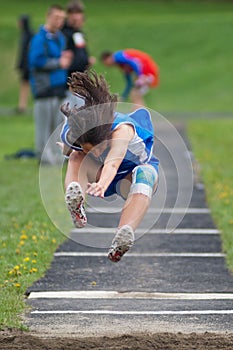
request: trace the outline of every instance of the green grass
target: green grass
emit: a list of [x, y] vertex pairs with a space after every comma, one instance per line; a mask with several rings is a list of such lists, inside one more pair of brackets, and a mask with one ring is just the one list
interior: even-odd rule
[[[146, 98], [147, 106], [158, 111], [187, 112], [227, 112], [232, 111], [232, 88], [231, 69], [233, 49], [230, 40], [233, 31], [232, 20], [233, 4], [229, 2], [197, 1], [107, 0], [90, 1], [86, 0], [87, 20], [85, 30], [88, 35], [90, 52], [98, 58], [103, 49], [115, 50], [132, 47], [146, 51], [152, 55], [160, 66], [161, 76], [161, 86], [150, 93]], [[1, 234], [0, 249], [0, 328], [9, 327], [24, 328], [21, 316], [25, 309], [24, 294], [27, 288], [44, 273], [50, 264], [55, 248], [66, 238], [54, 224], [60, 227], [64, 215], [57, 215], [61, 209], [59, 205], [54, 207], [54, 211], [50, 211], [50, 202], [56, 202], [56, 197], [46, 198], [48, 207], [43, 207], [39, 185], [39, 171], [37, 161], [4, 160], [4, 155], [14, 152], [21, 148], [33, 148], [34, 125], [32, 116], [0, 116], [0, 123], [0, 195], [1, 199], [0, 230]], [[229, 153], [232, 149], [232, 121], [228, 120], [208, 121], [192, 121], [188, 130], [198, 159], [202, 165], [203, 176], [206, 183], [208, 198], [216, 223], [223, 232], [224, 248], [227, 252], [229, 266], [233, 269], [232, 249], [233, 245], [231, 234], [232, 222], [231, 210], [232, 206], [232, 166]], [[15, 65], [18, 40], [16, 21], [20, 14], [27, 13], [31, 16], [34, 29], [44, 22], [44, 16], [48, 5], [48, 1], [13, 0], [9, 2], [0, 0], [1, 9], [0, 20], [0, 37], [1, 47], [0, 66], [1, 72], [0, 107], [15, 107], [17, 103], [18, 87], [18, 77], [15, 70]], [[118, 69], [107, 69], [98, 62], [94, 68], [98, 71], [105, 73], [113, 92], [119, 92], [123, 87], [123, 80]], [[44, 182], [44, 193], [51, 184]], [[49, 219], [57, 216], [58, 223]], [[57, 3], [66, 4], [65, 0], [58, 0]]]
[[[231, 77], [233, 48], [229, 41], [233, 34], [233, 3], [228, 2], [200, 1], [182, 1], [120, 0], [100, 0], [96, 1], [86, 0], [87, 19], [85, 30], [87, 32], [90, 52], [98, 58], [101, 52], [106, 49], [117, 50], [129, 47], [141, 49], [151, 54], [160, 66], [161, 76], [161, 84], [159, 88], [152, 91], [146, 98], [147, 105], [151, 108], [161, 112], [168, 111], [221, 111], [232, 111], [232, 81]], [[16, 105], [17, 99], [18, 80], [14, 68], [17, 49], [17, 33], [16, 20], [19, 14], [26, 13], [30, 14], [35, 31], [44, 20], [44, 14], [48, 6], [46, 0], [32, 2], [28, 0], [19, 1], [11, 0], [10, 5], [6, 1], [1, 0], [0, 38], [1, 42], [1, 76], [4, 83], [1, 90], [0, 99], [4, 105]], [[105, 72], [114, 93], [121, 91], [124, 83], [120, 72], [116, 69], [103, 67], [98, 61], [94, 68], [100, 72]], [[60, 5], [67, 2], [59, 0]]]
[[232, 165], [233, 135], [233, 119], [201, 120], [197, 119], [188, 123], [188, 132], [194, 151], [196, 157], [201, 166], [201, 172], [206, 188], [207, 198], [213, 217], [218, 228], [221, 230], [222, 234], [223, 249], [227, 254], [227, 262], [229, 267], [233, 272], [233, 186], [233, 169]]
[[38, 173], [39, 168], [36, 160], [5, 160], [3, 155], [13, 153], [20, 148], [30, 148], [33, 144], [33, 122], [31, 118], [27, 117], [2, 117], [0, 121], [1, 125], [0, 132], [1, 145], [0, 154], [0, 179], [1, 183], [0, 192], [1, 201], [0, 224], [1, 235], [0, 248], [0, 328], [5, 326], [18, 328], [23, 327], [21, 322], [20, 315], [23, 311], [25, 307], [24, 302], [24, 294], [27, 288], [46, 271], [52, 258], [54, 251], [59, 243], [66, 238], [51, 222], [41, 201], [38, 177]]

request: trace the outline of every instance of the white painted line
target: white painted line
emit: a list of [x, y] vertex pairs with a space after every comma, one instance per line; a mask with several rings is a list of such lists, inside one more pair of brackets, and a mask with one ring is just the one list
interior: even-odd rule
[[45, 314], [49, 315], [58, 314], [79, 314], [112, 315], [143, 315], [147, 316], [148, 315], [204, 315], [227, 314], [225, 315], [233, 314], [233, 310], [189, 310], [191, 311], [185, 310], [176, 311], [171, 310], [165, 311], [130, 311], [108, 310], [62, 310], [44, 311], [36, 310], [31, 312], [31, 314]]
[[31, 292], [28, 298], [31, 299], [86, 299], [146, 299], [153, 300], [151, 299], [159, 300], [163, 299], [164, 300], [170, 299], [174, 300], [233, 300], [233, 293], [168, 293], [146, 292], [129, 292], [107, 291], [46, 291], [44, 292]]
[[[129, 253], [124, 256], [126, 257], [170, 257], [193, 258], [221, 258], [225, 257], [225, 254], [221, 253]], [[53, 254], [56, 257], [104, 257], [108, 254], [104, 252], [57, 252]]]
[[[210, 209], [208, 208], [159, 208], [149, 208], [147, 212], [147, 213], [152, 214], [202, 214], [206, 214], [210, 213]], [[97, 207], [87, 207], [87, 212], [90, 213], [101, 214], [105, 213], [108, 214], [117, 213], [122, 211], [122, 207], [110, 207], [99, 206], [101, 207], [95, 206]]]
[[[220, 231], [217, 229], [195, 229], [189, 228], [185, 229], [186, 228], [182, 229], [176, 229], [170, 233], [181, 234], [220, 234]], [[169, 230], [165, 230], [166, 233]]]
[[[136, 234], [169, 234], [167, 233], [175, 234], [220, 234], [220, 231], [216, 229], [198, 229], [192, 228], [176, 229], [172, 230], [166, 229], [153, 229], [146, 228], [148, 229], [138, 229], [136, 230]], [[85, 233], [89, 234], [94, 233], [98, 234], [102, 233], [107, 234], [111, 234], [115, 233], [116, 229], [117, 228], [109, 227], [97, 227], [89, 226], [91, 227], [87, 227], [80, 229], [74, 229], [73, 228], [72, 233], [85, 234]]]

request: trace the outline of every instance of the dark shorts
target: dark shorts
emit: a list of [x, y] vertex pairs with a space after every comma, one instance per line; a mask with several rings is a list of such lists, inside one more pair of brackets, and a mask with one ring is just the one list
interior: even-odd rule
[[113, 180], [105, 192], [104, 196], [107, 197], [112, 195], [115, 194], [121, 195], [120, 192], [120, 181], [124, 179], [128, 174], [132, 173], [132, 170], [134, 169], [129, 169], [129, 171], [123, 174], [116, 174], [115, 178]]
[[[104, 196], [107, 197], [113, 195], [113, 194], [117, 194], [121, 196], [120, 191], [120, 181], [124, 179], [127, 175], [132, 173], [134, 168], [137, 166], [136, 163], [135, 165], [127, 170], [127, 172], [123, 173], [117, 173], [115, 177], [105, 192]], [[158, 174], [158, 169], [159, 165], [158, 160], [154, 157], [152, 157], [150, 161], [148, 163], [144, 164], [139, 164], [141, 165], [145, 165], [147, 164], [152, 165]]]

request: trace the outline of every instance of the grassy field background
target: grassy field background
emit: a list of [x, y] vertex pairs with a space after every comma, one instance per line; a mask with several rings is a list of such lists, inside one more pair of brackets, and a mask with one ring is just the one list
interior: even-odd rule
[[[233, 3], [221, 1], [185, 1], [121, 0], [101, 0], [95, 1], [85, 0], [87, 19], [85, 28], [88, 38], [90, 52], [98, 58], [101, 52], [106, 49], [117, 50], [129, 47], [137, 48], [145, 51], [152, 55], [160, 67], [161, 77], [161, 86], [148, 95], [147, 102], [148, 106], [161, 112], [172, 111], [210, 111], [232, 111], [232, 81], [231, 77], [233, 48], [230, 42], [232, 35], [232, 21]], [[8, 105], [15, 105], [17, 101], [17, 88], [18, 82], [16, 73], [14, 69], [18, 42], [17, 21], [19, 14], [26, 13], [30, 15], [34, 31], [43, 22], [48, 4], [45, 0], [31, 2], [30, 0], [11, 0], [10, 3], [0, 0], [1, 8], [0, 38], [1, 44], [1, 73], [2, 83], [0, 97], [1, 104]], [[99, 62], [94, 67], [97, 71], [105, 72], [114, 93], [123, 89], [123, 81], [121, 75], [117, 69], [103, 67]], [[64, 4], [67, 2], [61, 0], [57, 3]]]
[[[128, 47], [132, 47], [144, 50], [151, 54], [160, 66], [161, 82], [160, 88], [151, 92], [146, 98], [147, 106], [165, 115], [168, 112], [183, 116], [192, 114], [196, 117], [187, 121], [188, 132], [205, 181], [209, 203], [218, 227], [223, 231], [223, 248], [227, 253], [228, 266], [233, 270], [233, 240], [232, 236], [233, 220], [232, 212], [233, 204], [233, 168], [232, 164], [233, 134], [233, 118], [225, 119], [220, 116], [232, 112], [232, 81], [231, 77], [233, 49], [230, 41], [233, 33], [233, 3], [221, 1], [185, 1], [119, 0], [100, 0], [96, 1], [86, 0], [87, 22], [85, 28], [88, 37], [90, 52], [98, 58], [101, 52], [106, 49], [116, 50]], [[44, 22], [44, 15], [48, 5], [47, 1], [13, 0], [9, 2], [0, 0], [1, 11], [0, 16], [0, 41], [1, 45], [0, 66], [1, 71], [0, 94], [0, 195], [1, 201], [0, 224], [0, 328], [9, 327], [24, 327], [20, 316], [25, 309], [24, 294], [27, 288], [44, 273], [51, 261], [54, 250], [66, 237], [53, 226], [41, 202], [38, 179], [38, 163], [34, 160], [5, 160], [4, 155], [15, 152], [21, 148], [33, 148], [34, 125], [31, 113], [26, 116], [10, 114], [9, 109], [16, 107], [18, 91], [18, 77], [15, 70], [15, 65], [18, 41], [17, 17], [24, 12], [30, 15], [34, 29]], [[113, 92], [119, 92], [123, 87], [123, 80], [118, 69], [106, 69], [98, 62], [94, 68], [100, 72], [104, 72]], [[219, 113], [219, 119], [198, 118], [199, 112], [215, 115]], [[65, 4], [65, 0], [56, 3]]]
[[209, 120], [197, 119], [189, 121], [188, 126], [188, 134], [193, 147], [195, 156], [200, 165], [201, 175], [204, 181], [207, 197], [207, 201], [210, 207], [212, 215], [217, 226], [222, 231], [222, 243], [223, 251], [227, 253], [227, 260], [228, 266], [233, 272], [233, 168], [232, 161], [233, 139], [233, 118], [226, 119], [224, 118]]

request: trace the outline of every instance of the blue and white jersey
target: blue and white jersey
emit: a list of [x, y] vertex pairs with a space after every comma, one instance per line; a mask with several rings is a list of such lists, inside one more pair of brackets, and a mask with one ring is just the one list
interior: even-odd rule
[[154, 131], [151, 116], [148, 110], [144, 108], [141, 108], [129, 114], [125, 114], [117, 113], [116, 114], [112, 127], [113, 131], [117, 129], [120, 125], [124, 124], [128, 124], [133, 126], [135, 132], [133, 139], [129, 143], [127, 152], [118, 170], [118, 174], [129, 173], [136, 166], [142, 164], [150, 164], [158, 170], [159, 161], [153, 155]]
[[[128, 149], [124, 158], [118, 170], [117, 175], [123, 178], [132, 171], [135, 166], [142, 164], [150, 164], [158, 170], [159, 161], [153, 154], [154, 133], [153, 126], [150, 113], [146, 108], [141, 108], [129, 114], [115, 113], [115, 118], [112, 125], [112, 131], [116, 130], [120, 125], [124, 124], [128, 124], [133, 126], [135, 132], [133, 138], [128, 145]], [[61, 141], [73, 149], [78, 151], [82, 150], [82, 148], [70, 144], [67, 138], [67, 135], [69, 131], [69, 126], [67, 120], [63, 127], [61, 134]], [[96, 158], [99, 162], [103, 164], [107, 156], [109, 149], [106, 149], [100, 157]]]

